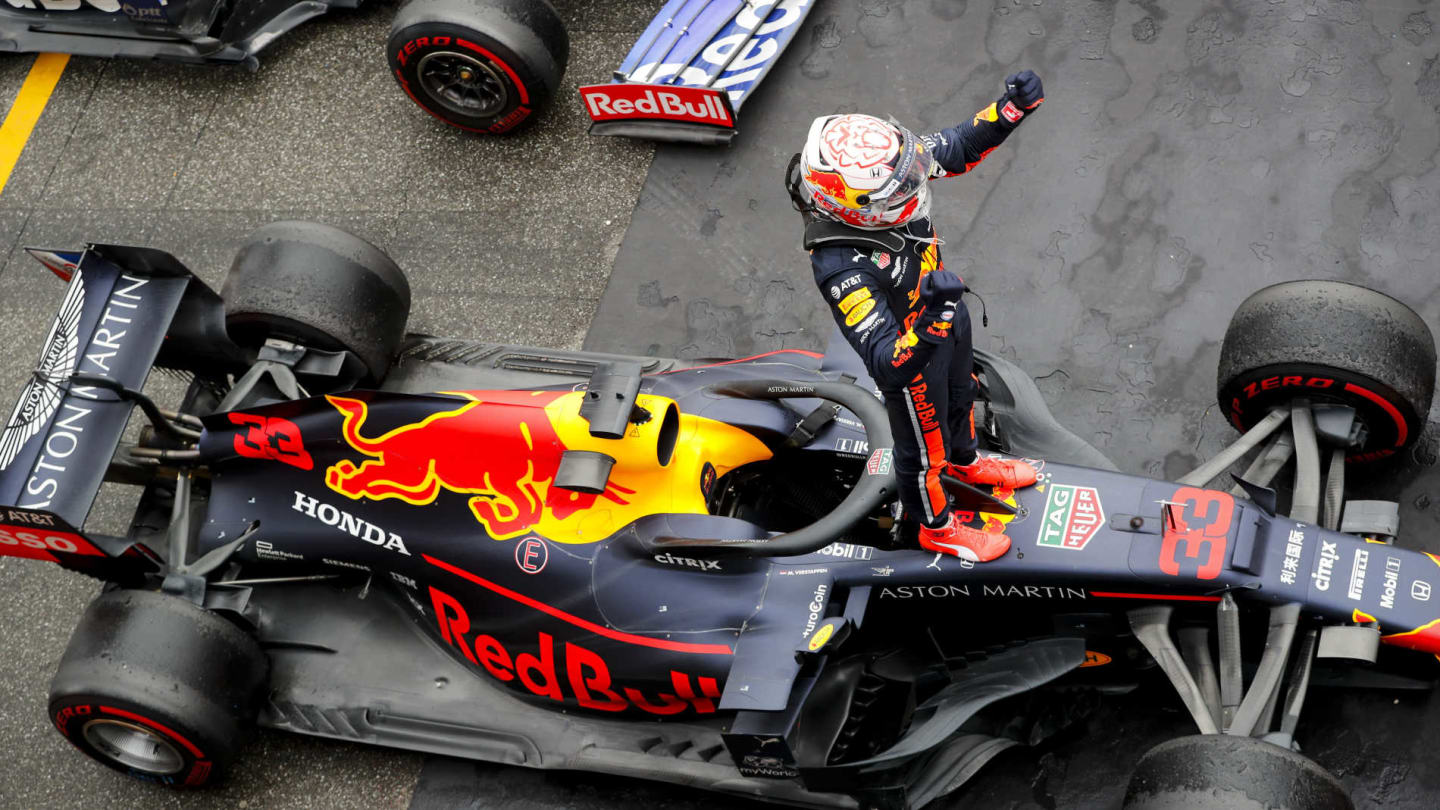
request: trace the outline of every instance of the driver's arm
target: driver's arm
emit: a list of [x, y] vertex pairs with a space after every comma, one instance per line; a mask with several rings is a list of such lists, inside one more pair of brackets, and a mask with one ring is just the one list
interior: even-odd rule
[[941, 172], [936, 177], [952, 177], [969, 171], [981, 162], [1013, 132], [1025, 118], [1036, 110], [1044, 100], [1043, 87], [1038, 76], [1028, 70], [1006, 77], [1007, 91], [998, 100], [976, 113], [971, 121], [933, 133], [920, 136], [935, 156]]
[[866, 264], [851, 262], [823, 276], [817, 271], [817, 280], [829, 306], [830, 311], [845, 338], [860, 356], [875, 382], [883, 388], [894, 389], [908, 385], [929, 363], [937, 344], [950, 336], [950, 323], [941, 319], [941, 312], [928, 309], [916, 313], [909, 324], [900, 323], [890, 309], [884, 289], [869, 271]]

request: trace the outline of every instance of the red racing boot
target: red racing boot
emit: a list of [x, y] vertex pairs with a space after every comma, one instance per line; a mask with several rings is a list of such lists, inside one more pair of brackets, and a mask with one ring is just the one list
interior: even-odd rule
[[1037, 479], [1037, 471], [1025, 461], [985, 457], [978, 457], [968, 465], [947, 464], [945, 473], [965, 483], [1006, 487], [1013, 490], [1033, 485]]
[[1004, 555], [1010, 547], [1011, 541], [1007, 535], [981, 531], [961, 524], [952, 511], [946, 524], [940, 528], [934, 529], [921, 525], [918, 534], [920, 546], [925, 550], [947, 554], [974, 562], [988, 562]]

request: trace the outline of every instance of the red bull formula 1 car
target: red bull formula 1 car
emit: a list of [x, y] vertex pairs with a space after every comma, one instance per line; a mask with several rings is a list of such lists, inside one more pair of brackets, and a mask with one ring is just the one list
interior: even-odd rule
[[[334, 228], [294, 222], [267, 225], [242, 248], [218, 296], [167, 253], [115, 244], [33, 254], [70, 284], [38, 363], [0, 437], [0, 553], [56, 563], [106, 583], [79, 621], [50, 687], [52, 723], [83, 754], [136, 777], [178, 787], [209, 784], [233, 761], [251, 725], [517, 765], [610, 772], [803, 806], [911, 808], [954, 790], [1015, 739], [1018, 717], [1083, 688], [1117, 689], [1163, 672], [1202, 733], [1164, 744], [1143, 757], [1125, 798], [1129, 807], [1209, 807], [1236, 792], [1270, 807], [1349, 807], [1336, 779], [1294, 750], [1293, 730], [1311, 684], [1427, 683], [1440, 645], [1440, 558], [1398, 547], [1394, 503], [1342, 500], [1345, 460], [1390, 455], [1413, 442], [1429, 409], [1436, 354], [1427, 326], [1405, 306], [1367, 289], [1319, 281], [1270, 286], [1241, 305], [1222, 350], [1221, 405], [1245, 437], [1181, 483], [1127, 476], [1051, 418], [1028, 375], [982, 352], [983, 427], [990, 450], [1032, 458], [1041, 482], [1021, 491], [954, 488], [956, 505], [974, 525], [1008, 533], [1015, 543], [1005, 558], [981, 566], [916, 550], [897, 514], [890, 431], [871, 384], [848, 347], [701, 363], [500, 346], [404, 334], [410, 292], [400, 269], [379, 249]], [[103, 478], [144, 487], [125, 537], [80, 530]], [[177, 406], [164, 408], [141, 391], [152, 365], [185, 373], [190, 382]], [[1204, 485], [1247, 454], [1253, 459], [1233, 490]], [[1350, 345], [1313, 339], [1318, 323]], [[1295, 480], [1279, 493], [1268, 485], [1285, 469]]]

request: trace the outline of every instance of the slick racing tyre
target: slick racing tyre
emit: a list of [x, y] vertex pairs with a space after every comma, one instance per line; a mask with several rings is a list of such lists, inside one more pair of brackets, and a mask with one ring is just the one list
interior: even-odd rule
[[1162, 743], [1144, 754], [1131, 775], [1122, 810], [1229, 810], [1233, 808], [1266, 808], [1270, 810], [1353, 810], [1349, 794], [1335, 776], [1310, 759], [1279, 746], [1250, 737], [1226, 735], [1193, 735]]
[[105, 765], [138, 778], [175, 787], [199, 787], [216, 781], [229, 766], [241, 741], [252, 724], [265, 688], [269, 664], [256, 639], [230, 622], [183, 599], [150, 591], [112, 590], [101, 594], [87, 608], [74, 632], [51, 685], [49, 711], [52, 722], [71, 744]]
[[547, 0], [408, 0], [393, 19], [387, 45], [387, 58], [397, 83], [422, 109], [446, 123], [471, 132], [497, 134], [508, 132], [527, 122], [555, 94], [568, 62], [568, 36], [558, 16]]
[[1425, 427], [1435, 384], [1436, 348], [1428, 327], [1412, 309], [1387, 295], [1356, 285], [1331, 281], [1294, 281], [1262, 288], [1240, 304], [1231, 320], [1221, 348], [1218, 371], [1218, 400], [1225, 417], [1241, 431], [1250, 428], [1272, 409], [1301, 397], [1317, 403], [1338, 403], [1353, 407], [1368, 433], [1361, 446], [1350, 449], [1350, 461], [1375, 460], [1391, 456], [1414, 441]]
[[241, 245], [222, 288], [228, 333], [240, 346], [257, 350], [267, 338], [276, 337], [323, 350], [349, 350], [364, 363], [367, 383], [382, 380], [403, 337], [411, 302], [409, 283], [398, 265], [382, 250], [355, 235], [324, 224], [282, 220], [259, 228]]

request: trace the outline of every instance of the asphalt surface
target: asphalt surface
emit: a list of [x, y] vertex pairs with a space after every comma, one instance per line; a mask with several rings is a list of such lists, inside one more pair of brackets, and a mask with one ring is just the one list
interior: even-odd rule
[[[217, 286], [236, 246], [253, 227], [278, 218], [312, 218], [349, 228], [385, 247], [409, 273], [416, 295], [411, 329], [441, 335], [690, 357], [821, 347], [828, 329], [778, 177], [813, 115], [850, 108], [895, 115], [919, 130], [960, 121], [995, 96], [1005, 73], [1032, 66], [1046, 78], [1047, 105], [975, 173], [937, 187], [936, 212], [948, 263], [985, 295], [993, 327], [976, 339], [1033, 371], [1057, 416], [1133, 473], [1178, 476], [1230, 435], [1211, 407], [1215, 361], [1228, 312], [1255, 287], [1289, 278], [1355, 279], [1407, 301], [1440, 330], [1434, 243], [1440, 238], [1440, 38], [1431, 31], [1440, 14], [1426, 2], [1161, 3], [1039, 0], [820, 0], [805, 29], [741, 115], [742, 134], [731, 149], [660, 148], [590, 137], [577, 105], [562, 103], [518, 139], [462, 138], [415, 110], [388, 78], [380, 50], [393, 4], [313, 22], [274, 44], [258, 73], [73, 59], [0, 202], [0, 391], [18, 391], [63, 289], [17, 248], [117, 241], [167, 248]], [[227, 788], [181, 797], [124, 779], [79, 757], [44, 721], [45, 688], [75, 619], [95, 586], [47, 566], [5, 560], [0, 577], [0, 807], [134, 806], [507, 808], [732, 806], [710, 795], [595, 776], [527, 771], [262, 732]], [[941, 807], [1115, 807], [1130, 761], [1183, 726], [1162, 695], [1143, 694], [1102, 704], [1082, 735], [1009, 757]], [[1440, 707], [1429, 697], [1326, 695], [1311, 704], [1301, 735], [1318, 760], [1342, 776], [1361, 808], [1432, 808], [1440, 791], [1425, 756], [1440, 746]], [[558, 2], [573, 35], [568, 86], [603, 80], [661, 2]], [[1407, 534], [1437, 538], [1434, 425], [1415, 456], [1366, 483], [1401, 495]], [[90, 525], [118, 531], [133, 492], [105, 491]], [[0, 104], [8, 104], [30, 64], [27, 56], [0, 61]]]

